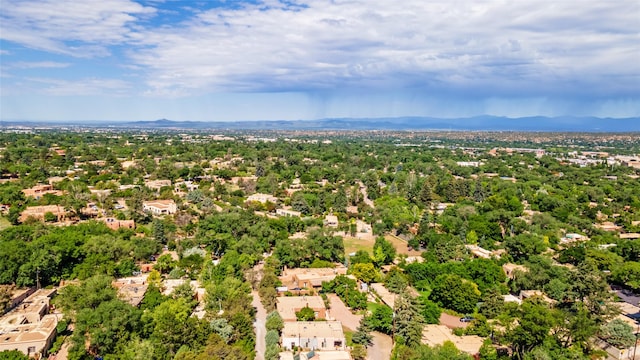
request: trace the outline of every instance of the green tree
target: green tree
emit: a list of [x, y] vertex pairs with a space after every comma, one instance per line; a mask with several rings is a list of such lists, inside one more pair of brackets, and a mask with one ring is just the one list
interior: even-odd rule
[[385, 277], [384, 282], [386, 288], [390, 291], [394, 293], [399, 294], [407, 288], [408, 284], [408, 280], [406, 276], [399, 268], [394, 266], [391, 269]]
[[392, 243], [388, 241], [382, 236], [378, 236], [375, 241], [373, 249], [374, 258], [374, 262], [379, 266], [388, 264], [392, 263], [395, 258], [396, 254], [396, 250]]
[[196, 356], [194, 360], [248, 360], [252, 357], [244, 353], [242, 349], [231, 345], [227, 345], [221, 337], [216, 334], [211, 334], [207, 340], [204, 349]]
[[367, 317], [365, 323], [367, 328], [387, 334], [391, 334], [393, 325], [393, 310], [387, 306], [380, 306], [375, 308], [371, 315]]
[[154, 219], [153, 222], [153, 236], [156, 241], [163, 244], [166, 244], [168, 239], [166, 234], [164, 222], [162, 220], [158, 219]]
[[541, 236], [529, 234], [521, 234], [514, 237], [509, 237], [504, 241], [504, 245], [509, 254], [517, 261], [525, 260], [531, 256], [542, 253], [547, 248]]
[[234, 333], [233, 327], [228, 323], [227, 319], [223, 318], [217, 318], [210, 321], [210, 326], [214, 333], [218, 334], [227, 344], [231, 341]]
[[420, 297], [420, 304], [421, 310], [420, 312], [426, 324], [439, 324], [439, 320], [441, 315], [441, 310], [436, 303], [433, 302], [427, 299], [429, 298]]
[[491, 289], [482, 295], [482, 304], [479, 310], [481, 314], [488, 318], [492, 319], [496, 317], [503, 311], [505, 303], [504, 299], [500, 293], [495, 289]]
[[89, 354], [113, 354], [130, 339], [132, 335], [137, 333], [140, 329], [141, 324], [140, 321], [141, 312], [130, 305], [116, 299], [100, 303], [95, 309], [91, 308], [84, 308], [77, 313], [75, 324], [74, 334], [72, 338], [73, 345], [73, 349], [72, 353], [77, 354], [82, 353], [86, 350]]
[[360, 280], [366, 283], [370, 283], [375, 282], [379, 275], [378, 272], [372, 263], [357, 263], [352, 266], [351, 270], [351, 274]]
[[366, 359], [367, 354], [367, 350], [366, 347], [361, 344], [355, 344], [352, 349], [351, 352], [351, 356], [352, 356], [354, 360], [362, 360]]
[[0, 314], [4, 314], [4, 311], [8, 308], [10, 303], [11, 303], [13, 291], [16, 287], [13, 285], [0, 285]]
[[612, 272], [612, 280], [618, 283], [629, 287], [635, 290], [640, 290], [640, 262], [633, 261], [629, 261], [615, 268]]
[[360, 250], [356, 251], [355, 255], [350, 257], [350, 262], [352, 265], [359, 264], [363, 264], [372, 263], [373, 261], [369, 253], [365, 250]]
[[352, 340], [354, 344], [362, 345], [366, 347], [372, 344], [373, 336], [371, 335], [372, 327], [368, 317], [362, 317], [358, 327], [352, 336]]
[[0, 352], [0, 359], [5, 360], [27, 360], [31, 359], [29, 357], [18, 350], [5, 350]]
[[395, 305], [395, 336], [402, 338], [405, 344], [411, 347], [417, 346], [421, 343], [423, 327], [423, 320], [419, 312], [419, 307], [415, 304], [414, 299], [410, 297], [408, 293], [404, 292], [397, 298]]
[[173, 260], [172, 256], [169, 254], [165, 254], [158, 257], [158, 258], [155, 265], [154, 266], [154, 270], [156, 270], [162, 274], [165, 274], [170, 272], [177, 264], [177, 262]]
[[280, 336], [277, 330], [269, 330], [265, 336], [265, 342], [267, 346], [274, 345], [278, 345], [280, 340]]
[[480, 357], [481, 359], [486, 360], [497, 360], [498, 358], [497, 350], [496, 349], [493, 345], [491, 339], [485, 339], [479, 351]]
[[549, 335], [550, 330], [557, 320], [548, 305], [542, 300], [536, 297], [525, 299], [522, 305], [519, 320], [519, 325], [507, 333], [507, 338], [511, 343], [516, 353], [521, 358], [525, 353], [529, 352], [538, 346], [542, 344]]
[[634, 330], [632, 326], [623, 321], [619, 319], [615, 319], [603, 326], [601, 332], [601, 336], [610, 344], [616, 347], [621, 349], [630, 347], [634, 344], [636, 339], [634, 334]]
[[75, 319], [76, 314], [85, 309], [94, 309], [99, 308], [100, 304], [108, 302], [117, 298], [115, 289], [111, 286], [112, 278], [104, 275], [97, 275], [90, 278], [78, 285], [70, 285], [61, 290], [59, 300], [60, 306], [71, 319]]
[[429, 299], [435, 302], [440, 306], [446, 308], [462, 313], [472, 313], [480, 299], [480, 293], [476, 284], [457, 275], [453, 274], [444, 274], [439, 276], [435, 279]]
[[51, 212], [46, 212], [44, 215], [44, 220], [47, 222], [53, 222], [57, 221], [57, 216]]
[[278, 331], [279, 334], [284, 327], [284, 323], [281, 317], [277, 311], [272, 311], [274, 312], [269, 313], [266, 318], [265, 326], [267, 330], [273, 330]]
[[311, 321], [315, 320], [315, 311], [307, 306], [305, 306], [305, 307], [296, 312], [296, 317], [297, 321]]
[[280, 358], [279, 354], [281, 350], [280, 351], [280, 347], [276, 344], [271, 344], [273, 345], [268, 345], [265, 351], [265, 360], [277, 360]]

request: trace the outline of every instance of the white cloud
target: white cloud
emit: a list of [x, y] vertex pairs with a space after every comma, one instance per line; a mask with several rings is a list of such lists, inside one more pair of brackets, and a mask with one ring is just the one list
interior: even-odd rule
[[[520, 0], [401, 1], [377, 0], [266, 0], [256, 5], [238, 0], [210, 9], [195, 2], [143, 2], [145, 6], [131, 0], [37, 0], [31, 1], [3, 0], [0, 22], [0, 39], [57, 55], [36, 60], [20, 58], [21, 48], [11, 48], [12, 64], [4, 60], [0, 76], [9, 77], [6, 70], [40, 68], [39, 79], [22, 79], [16, 70], [2, 91], [56, 95], [137, 95], [140, 90], [143, 102], [163, 98], [215, 97], [227, 92], [254, 95], [295, 93], [308, 95], [307, 109], [311, 117], [334, 116], [418, 115], [463, 116], [486, 112], [511, 115], [540, 113], [547, 114], [583, 111], [575, 105], [591, 101], [590, 112], [639, 113], [640, 49], [638, 45], [640, 3], [635, 0], [595, 2]], [[71, 71], [54, 71], [68, 63], [78, 67], [81, 80], [53, 79], [70, 75]], [[92, 60], [77, 60], [69, 57], [93, 57], [103, 55], [114, 55], [93, 67]], [[117, 73], [127, 73], [120, 79], [115, 79]], [[250, 97], [239, 97], [247, 103]]]
[[297, 91], [331, 89], [347, 87], [382, 89], [420, 88], [429, 91], [461, 91], [474, 96], [489, 95], [506, 96], [515, 92], [526, 92], [535, 97], [542, 94], [559, 95], [566, 91], [591, 92], [589, 88], [616, 75], [620, 83], [607, 85], [600, 92], [637, 92], [637, 82], [640, 71], [640, 50], [637, 45], [639, 3], [630, 0], [613, 2], [583, 2], [578, 6], [573, 2], [542, 3], [532, 0], [506, 1], [441, 1], [405, 0], [400, 4], [386, 0], [357, 1], [301, 0], [296, 8], [274, 1], [232, 9], [217, 8], [200, 13], [185, 24], [146, 30], [135, 34], [134, 40], [145, 47], [129, 53], [135, 63], [149, 69], [148, 84], [154, 94], [186, 94], [203, 90], [244, 91]]
[[0, 14], [0, 38], [23, 45], [30, 48], [64, 54], [77, 57], [88, 57], [108, 54], [108, 45], [118, 44], [126, 41], [131, 31], [128, 25], [137, 20], [137, 16], [144, 16], [154, 12], [153, 8], [145, 7], [135, 2], [127, 0], [89, 0], [85, 1], [65, 0], [40, 0], [32, 1], [4, 0]]
[[8, 63], [3, 64], [3, 67], [11, 68], [16, 69], [24, 69], [45, 68], [65, 68], [70, 66], [70, 63], [65, 63], [50, 61], [42, 61], [32, 62], [20, 61], [13, 63]]
[[37, 83], [38, 92], [43, 94], [57, 96], [83, 96], [98, 95], [123, 96], [127, 94], [131, 87], [129, 83], [120, 79], [89, 78], [76, 80], [66, 80], [47, 78], [29, 78], [26, 80]]

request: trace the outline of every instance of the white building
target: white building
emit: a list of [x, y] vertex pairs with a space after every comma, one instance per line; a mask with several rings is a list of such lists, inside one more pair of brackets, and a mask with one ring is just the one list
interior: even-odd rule
[[177, 212], [177, 208], [176, 203], [172, 200], [155, 200], [151, 201], [147, 201], [143, 202], [143, 211], [148, 211], [155, 215], [163, 215], [174, 214]]
[[269, 194], [255, 193], [257, 194], [250, 195], [247, 199], [248, 202], [258, 202], [263, 203], [263, 204], [268, 202], [275, 203], [278, 201], [278, 198]]
[[56, 289], [42, 289], [37, 291], [26, 299], [15, 308], [0, 318], [0, 352], [6, 351], [17, 350], [30, 357], [44, 358], [56, 337], [56, 328], [58, 321], [58, 316], [54, 314], [49, 314], [50, 299], [56, 294]]
[[147, 180], [149, 181], [145, 181], [145, 186], [150, 189], [153, 190], [159, 191], [161, 188], [165, 187], [169, 187], [173, 186], [171, 180]]
[[325, 217], [324, 224], [325, 226], [330, 227], [338, 227], [339, 224], [337, 216], [333, 215], [328, 215]]
[[301, 215], [301, 213], [297, 211], [285, 209], [276, 209], [276, 215], [281, 216], [300, 217]]
[[290, 350], [296, 347], [301, 347], [305, 349], [318, 350], [346, 350], [346, 342], [341, 322], [337, 321], [298, 321], [296, 322], [285, 322], [282, 334], [282, 345], [285, 350]]

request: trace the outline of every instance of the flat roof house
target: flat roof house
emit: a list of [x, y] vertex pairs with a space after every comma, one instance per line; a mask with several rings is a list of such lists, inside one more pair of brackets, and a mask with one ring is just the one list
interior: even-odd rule
[[48, 194], [52, 194], [58, 196], [63, 195], [63, 192], [58, 190], [54, 190], [52, 185], [46, 184], [40, 184], [34, 186], [31, 188], [22, 190], [23, 194], [27, 197], [32, 197], [36, 199], [36, 200], [40, 199], [43, 195]]
[[295, 217], [299, 217], [301, 216], [301, 212], [287, 209], [275, 209], [276, 215], [281, 216], [288, 217], [286, 216]]
[[49, 314], [49, 306], [51, 297], [56, 293], [56, 289], [42, 289], [37, 291], [27, 298], [11, 311], [0, 318], [0, 352], [5, 351], [17, 350], [30, 357], [39, 358], [45, 357], [56, 336], [56, 328], [58, 321], [57, 315]]
[[324, 225], [328, 227], [338, 227], [339, 224], [338, 217], [334, 215], [327, 215], [324, 220]]
[[121, 228], [134, 229], [135, 229], [135, 221], [133, 220], [118, 220], [114, 218], [108, 217], [109, 218], [104, 218], [103, 220], [107, 226], [108, 227], [113, 230], [117, 230]]
[[112, 282], [112, 286], [118, 290], [118, 296], [123, 300], [136, 307], [142, 302], [149, 285], [147, 281], [148, 274], [144, 274], [136, 277], [119, 278]]
[[272, 195], [268, 194], [257, 193], [251, 195], [247, 197], [247, 202], [258, 202], [263, 203], [263, 204], [268, 202], [275, 203], [278, 201], [278, 198]]
[[33, 218], [44, 222], [46, 212], [47, 213], [51, 213], [56, 216], [58, 221], [62, 220], [66, 215], [66, 211], [62, 206], [56, 205], [47, 205], [43, 206], [37, 206], [27, 207], [21, 214], [19, 220], [21, 222], [23, 222], [30, 218]]
[[327, 310], [321, 296], [294, 296], [292, 297], [277, 297], [276, 309], [284, 321], [297, 321], [296, 312], [297, 312], [306, 307], [310, 308], [314, 311], [316, 319], [327, 319]]
[[143, 202], [143, 211], [148, 211], [155, 215], [163, 215], [174, 214], [177, 212], [177, 208], [176, 203], [172, 200], [155, 200], [151, 201], [147, 201]]
[[299, 321], [295, 322], [285, 322], [282, 332], [282, 347], [286, 350], [290, 350], [297, 346], [305, 349], [318, 350], [345, 350], [346, 342], [341, 322], [337, 321]]
[[512, 263], [507, 263], [502, 265], [502, 268], [506, 275], [508, 279], [513, 280], [515, 271], [518, 270], [522, 272], [528, 272], [528, 268], [526, 266], [514, 264]]
[[347, 271], [346, 267], [331, 268], [307, 268], [285, 269], [280, 277], [279, 277], [283, 285], [289, 287], [289, 289], [302, 288], [317, 288], [322, 286], [322, 282], [327, 281], [327, 282], [333, 280], [338, 275], [345, 275]]
[[145, 186], [150, 189], [153, 190], [158, 191], [162, 188], [165, 187], [169, 187], [173, 186], [171, 180], [147, 180], [149, 181], [145, 181]]

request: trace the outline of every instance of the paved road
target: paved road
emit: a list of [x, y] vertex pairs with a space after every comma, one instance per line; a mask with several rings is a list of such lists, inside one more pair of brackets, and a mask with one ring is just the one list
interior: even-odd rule
[[331, 307], [330, 312], [331, 317], [336, 320], [341, 321], [343, 326], [355, 331], [359, 325], [362, 315], [354, 315], [344, 304], [337, 295], [333, 294], [328, 294], [328, 298], [330, 302]]
[[360, 191], [363, 196], [363, 202], [370, 207], [374, 209], [375, 209], [375, 207], [374, 203], [368, 196], [367, 187], [360, 181], [359, 180], [358, 184], [360, 188]]
[[367, 360], [389, 360], [390, 358], [393, 347], [392, 341], [390, 336], [382, 333], [376, 332], [372, 332], [373, 338], [373, 344], [367, 348]]
[[629, 290], [620, 288], [618, 287], [613, 288], [613, 289], [616, 295], [626, 302], [636, 306], [640, 306], [640, 295], [636, 294]]
[[70, 346], [70, 341], [68, 338], [63, 344], [57, 354], [49, 356], [48, 360], [67, 360], [68, 358], [68, 350]]
[[254, 323], [255, 330], [256, 334], [256, 348], [255, 346], [256, 354], [255, 360], [264, 360], [264, 356], [266, 348], [265, 338], [266, 332], [266, 328], [265, 326], [267, 313], [260, 301], [260, 298], [257, 291], [252, 291], [253, 300], [252, 304], [257, 310], [256, 315], [256, 319]]

